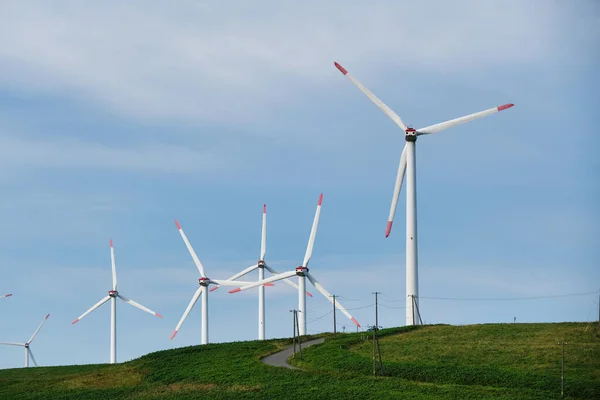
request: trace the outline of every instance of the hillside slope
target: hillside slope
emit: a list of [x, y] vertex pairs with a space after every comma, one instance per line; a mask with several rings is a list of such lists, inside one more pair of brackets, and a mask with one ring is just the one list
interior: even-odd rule
[[[126, 363], [114, 365], [94, 365], [0, 370], [0, 399], [7, 399], [232, 399], [296, 399], [305, 398], [342, 399], [367, 398], [390, 399], [404, 398], [419, 399], [538, 399], [560, 398], [560, 373], [556, 376], [556, 364], [560, 368], [560, 352], [555, 339], [582, 344], [570, 346], [567, 351], [567, 394], [573, 398], [595, 398], [600, 382], [599, 376], [600, 342], [597, 331], [586, 324], [516, 324], [512, 325], [483, 325], [464, 327], [428, 326], [417, 329], [399, 328], [382, 331], [381, 346], [385, 372], [390, 376], [376, 377], [371, 375], [371, 343], [366, 334], [340, 334], [304, 351], [304, 359], [293, 361], [307, 370], [292, 370], [267, 366], [260, 362], [261, 357], [289, 344], [289, 340], [253, 341], [187, 347], [153, 353]], [[452, 342], [460, 338], [465, 345], [453, 347]], [[545, 347], [538, 344], [551, 337], [553, 341]], [[537, 343], [538, 347], [531, 348], [527, 343]], [[510, 359], [509, 354], [517, 354], [516, 359]]]

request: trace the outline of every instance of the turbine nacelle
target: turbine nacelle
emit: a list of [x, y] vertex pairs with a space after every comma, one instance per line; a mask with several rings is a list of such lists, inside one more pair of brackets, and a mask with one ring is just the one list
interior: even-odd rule
[[257, 264], [258, 268], [265, 268], [266, 263], [265, 262], [264, 260], [258, 260]]
[[118, 291], [116, 290], [109, 290], [108, 293], [109, 296], [113, 298], [116, 298], [118, 295]]
[[308, 268], [303, 266], [299, 266], [295, 268], [296, 274], [298, 276], [305, 276], [308, 271]]
[[200, 285], [206, 287], [208, 287], [211, 282], [209, 278], [203, 277], [202, 277], [198, 279]]
[[408, 142], [415, 142], [417, 138], [418, 133], [414, 128], [410, 128], [410, 127], [405, 130], [405, 140]]

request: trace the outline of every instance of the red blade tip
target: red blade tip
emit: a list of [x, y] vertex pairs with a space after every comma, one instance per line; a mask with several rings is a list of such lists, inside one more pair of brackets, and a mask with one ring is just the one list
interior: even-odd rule
[[111, 249], [113, 246], [113, 241], [114, 240], [110, 239], [110, 245]]
[[181, 230], [181, 227], [178, 221], [179, 220], [175, 220], [175, 223], [178, 230]]
[[178, 332], [176, 329], [171, 336], [170, 340], [171, 338], [171, 340], [175, 337]]
[[13, 295], [11, 294], [6, 294], [5, 297], [10, 297]]
[[48, 318], [50, 315], [51, 314], [47, 314], [45, 318], [45, 319], [49, 319]]
[[230, 290], [229, 293], [232, 294], [230, 293], [235, 293], [241, 291], [241, 288], [235, 288], [237, 289]]
[[265, 284], [263, 285], [265, 286], [276, 286], [272, 283], [267, 283]]
[[74, 324], [78, 322], [80, 320], [78, 319], [75, 320], [71, 323]]
[[266, 204], [264, 204], [263, 207], [263, 214], [266, 214]]
[[321, 193], [319, 198], [318, 205], [319, 206], [323, 205], [322, 204], [323, 197], [323, 193]]
[[313, 297], [311, 293], [307, 291], [306, 293], [309, 297]]
[[505, 104], [497, 107], [497, 110], [500, 111], [510, 108], [514, 106], [514, 104], [510, 103], [509, 104]]
[[158, 318], [163, 318], [163, 316], [158, 313], [155, 312], [155, 316], [160, 317]]
[[215, 286], [213, 287], [208, 291], [211, 292], [218, 289], [219, 287], [220, 286]]
[[336, 62], [334, 62], [334, 64], [340, 72], [341, 72], [345, 75], [347, 75], [348, 71], [338, 63]]
[[390, 235], [392, 227], [393, 221], [388, 221], [386, 229], [386, 235], [385, 233], [386, 238]]
[[351, 319], [351, 321], [355, 324], [357, 324], [355, 325], [359, 327], [361, 326], [359, 322], [354, 318]]

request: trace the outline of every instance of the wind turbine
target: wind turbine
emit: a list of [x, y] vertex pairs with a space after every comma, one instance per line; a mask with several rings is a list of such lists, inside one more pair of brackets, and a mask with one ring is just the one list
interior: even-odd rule
[[386, 231], [387, 238], [390, 234], [402, 184], [405, 173], [407, 182], [406, 223], [406, 325], [416, 325], [415, 310], [418, 314], [418, 273], [417, 226], [416, 193], [416, 141], [418, 136], [436, 133], [455, 126], [513, 107], [515, 104], [506, 104], [479, 112], [440, 123], [422, 128], [416, 129], [406, 126], [399, 116], [356, 79], [349, 74], [347, 70], [338, 63], [334, 62], [335, 66], [374, 103], [404, 131], [406, 143], [401, 155]]
[[31, 353], [30, 345], [48, 318], [50, 314], [47, 315], [28, 341], [24, 343], [6, 342], [0, 342], [0, 344], [4, 345], [23, 346], [25, 349], [25, 367], [29, 367], [29, 359], [31, 359], [37, 368], [38, 365], [34, 357], [32, 351]]
[[102, 299], [75, 320], [71, 323], [74, 324], [99, 307], [111, 299], [111, 320], [110, 343], [110, 363], [112, 364], [116, 363], [116, 299], [119, 298], [125, 302], [133, 306], [158, 317], [163, 318], [161, 315], [130, 299], [129, 299], [122, 295], [117, 290], [117, 280], [115, 258], [112, 238], [110, 241], [110, 246], [112, 270], [112, 290], [108, 290], [108, 295]]
[[[175, 329], [171, 337], [171, 341], [175, 337], [186, 318], [197, 301], [202, 294], [202, 323], [201, 344], [208, 344], [208, 286], [212, 284], [217, 285], [232, 286], [236, 286], [240, 284], [240, 281], [222, 280], [215, 280], [207, 278], [204, 272], [204, 269], [188, 239], [177, 220], [175, 220], [175, 223], [187, 248], [190, 253], [195, 264], [201, 276], [198, 280], [200, 287], [197, 289]], [[249, 284], [252, 282], [242, 282], [242, 284]], [[268, 284], [265, 286], [273, 286], [273, 284]]]
[[[262, 222], [261, 251], [260, 258], [257, 263], [236, 274], [227, 279], [231, 281], [241, 277], [258, 268], [259, 281], [264, 279], [264, 270], [267, 269], [272, 274], [280, 274], [272, 268], [265, 262], [266, 248], [266, 203], [263, 206]], [[262, 284], [259, 288], [258, 320], [258, 340], [265, 340], [265, 296], [264, 287]], [[299, 287], [289, 279], [284, 279], [285, 282], [296, 289]], [[216, 286], [210, 289], [211, 292], [217, 289], [220, 286]], [[308, 296], [312, 297], [312, 293], [306, 292]]]
[[263, 280], [242, 286], [229, 291], [229, 293], [235, 293], [255, 287], [259, 285], [274, 282], [278, 280], [289, 278], [295, 275], [299, 276], [298, 295], [298, 299], [299, 303], [298, 308], [301, 314], [299, 321], [299, 335], [306, 335], [306, 277], [318, 291], [341, 311], [354, 323], [359, 327], [361, 326], [356, 319], [352, 317], [350, 313], [336, 300], [334, 304], [333, 296], [321, 285], [313, 275], [309, 273], [308, 265], [311, 258], [318, 225], [321, 207], [322, 206], [323, 194], [321, 193], [319, 199], [306, 251], [302, 265], [295, 268], [295, 270], [278, 274]]

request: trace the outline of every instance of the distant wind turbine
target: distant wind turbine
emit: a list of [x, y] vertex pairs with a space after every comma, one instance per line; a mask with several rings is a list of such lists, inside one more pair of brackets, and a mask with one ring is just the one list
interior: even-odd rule
[[158, 317], [163, 318], [161, 315], [132, 300], [127, 298], [119, 293], [117, 290], [117, 280], [115, 258], [112, 238], [110, 241], [110, 246], [112, 270], [112, 290], [109, 290], [107, 296], [103, 298], [75, 320], [71, 323], [74, 324], [99, 307], [111, 299], [111, 320], [110, 343], [110, 363], [112, 364], [116, 363], [116, 299], [119, 298], [123, 301], [133, 306]]
[[[192, 246], [178, 221], [176, 219], [175, 222], [176, 226], [201, 276], [198, 280], [199, 286], [192, 298], [171, 336], [171, 340], [176, 336], [182, 325], [201, 295], [202, 297], [202, 321], [201, 344], [208, 344], [208, 337], [208, 286], [212, 285], [234, 286], [252, 283], [250, 282], [245, 282], [226, 280], [219, 280], [209, 279], [205, 274], [204, 269]], [[265, 285], [268, 286], [273, 286], [273, 283]]]
[[309, 272], [308, 265], [311, 259], [319, 220], [323, 197], [322, 192], [319, 197], [315, 215], [304, 258], [302, 265], [297, 267], [292, 271], [284, 272], [265, 279], [230, 290], [229, 293], [235, 293], [255, 287], [262, 284], [267, 284], [275, 281], [292, 277], [296, 275], [299, 277], [298, 294], [298, 308], [300, 312], [299, 325], [299, 335], [306, 335], [306, 278], [308, 278], [315, 288], [338, 309], [352, 321], [356, 326], [361, 327], [358, 322], [339, 302], [335, 301], [331, 295], [317, 280], [314, 275]]
[[[260, 258], [257, 263], [230, 277], [228, 280], [232, 281], [240, 278], [257, 268], [259, 274], [258, 279], [259, 281], [264, 279], [264, 269], [268, 270], [272, 274], [280, 274], [267, 264], [265, 260], [266, 252], [266, 203], [263, 206], [262, 228], [261, 243], [261, 251]], [[259, 298], [258, 307], [258, 340], [265, 340], [265, 297], [264, 284], [258, 287]], [[283, 281], [298, 290], [298, 285], [297, 285], [289, 279], [284, 279]], [[211, 292], [217, 289], [220, 286], [216, 286], [210, 289]], [[312, 293], [306, 292], [308, 296], [312, 297]]]
[[30, 348], [30, 345], [44, 324], [48, 318], [50, 314], [47, 314], [42, 322], [27, 342], [23, 343], [7, 342], [0, 342], [1, 345], [24, 346], [25, 350], [25, 367], [29, 367], [29, 359], [31, 359], [36, 367], [38, 366], [34, 356]]

